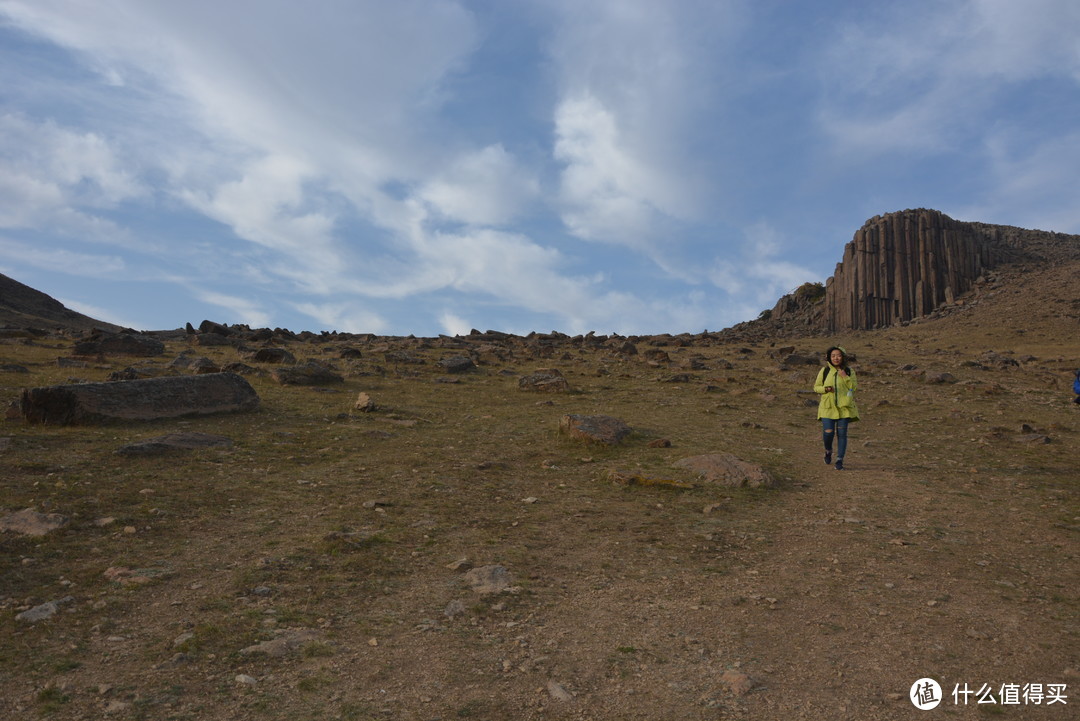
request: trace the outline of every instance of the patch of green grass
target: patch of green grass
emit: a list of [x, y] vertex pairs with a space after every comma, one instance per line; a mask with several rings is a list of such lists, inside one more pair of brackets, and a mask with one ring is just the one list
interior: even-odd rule
[[38, 692], [35, 698], [40, 713], [47, 714], [54, 713], [60, 710], [61, 707], [70, 702], [70, 696], [65, 693], [60, 689], [54, 686], [47, 686]]

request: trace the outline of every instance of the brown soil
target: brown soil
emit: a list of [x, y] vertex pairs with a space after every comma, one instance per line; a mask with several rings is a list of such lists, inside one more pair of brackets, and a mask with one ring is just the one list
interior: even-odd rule
[[[374, 345], [342, 368], [347, 382], [331, 392], [278, 386], [267, 377], [252, 377], [264, 407], [254, 414], [125, 426], [61, 428], [9, 422], [0, 433], [1, 508], [63, 513], [72, 523], [39, 539], [0, 533], [0, 714], [3, 718], [304, 719], [725, 719], [1074, 718], [1079, 703], [1078, 576], [1080, 406], [1071, 404], [1071, 373], [1078, 362], [1078, 268], [1072, 264], [1029, 278], [1009, 278], [975, 305], [932, 322], [839, 338], [794, 341], [797, 351], [817, 356], [836, 340], [856, 355], [862, 421], [853, 425], [845, 472], [823, 465], [811, 387], [815, 366], [781, 367], [766, 345], [668, 348], [670, 367], [600, 351], [572, 352], [561, 358], [487, 364], [447, 385], [433, 362], [447, 353], [418, 345], [426, 365], [386, 366]], [[675, 460], [717, 450], [770, 468], [781, 480], [772, 490], [618, 485], [609, 480], [613, 471], [673, 480]], [[0, 375], [5, 397], [76, 374], [95, 381], [126, 364], [118, 359], [74, 370], [55, 366], [71, 344], [58, 340], [0, 345], [3, 363], [22, 363], [32, 373]], [[119, 445], [181, 430], [228, 435], [236, 446], [150, 458], [118, 457]], [[557, 434], [560, 416], [601, 412], [625, 420], [636, 432], [616, 447], [587, 446]], [[1002, 704], [1002, 685], [1066, 684], [1067, 704]], [[464, 568], [498, 564], [510, 571], [511, 589], [483, 596], [466, 586]], [[516, 375], [558, 366], [572, 392], [546, 395], [519, 392]], [[946, 698], [934, 712], [918, 711], [907, 697], [911, 684], [924, 676], [938, 680]], [[243, 651], [284, 631], [315, 630], [283, 657]], [[70, 595], [55, 617], [35, 623], [15, 620], [20, 611]], [[954, 703], [952, 691], [989, 686], [997, 703]], [[334, 347], [294, 344], [294, 355], [336, 357]], [[665, 382], [694, 359], [707, 370], [689, 371], [689, 382]], [[380, 410], [352, 411], [357, 393], [367, 392]], [[956, 382], [928, 384], [923, 373], [950, 372]]]

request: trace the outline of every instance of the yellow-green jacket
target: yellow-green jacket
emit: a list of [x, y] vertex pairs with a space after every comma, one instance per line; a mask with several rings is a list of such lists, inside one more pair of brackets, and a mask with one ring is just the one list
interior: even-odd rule
[[[849, 369], [849, 375], [845, 377], [838, 373], [836, 369], [830, 365], [820, 370], [815, 381], [814, 390], [820, 397], [817, 419], [823, 418], [836, 419], [847, 418], [851, 421], [857, 421], [859, 416], [854, 397], [854, 393], [857, 388], [857, 379], [854, 371]], [[825, 387], [833, 387], [832, 391], [826, 392]]]

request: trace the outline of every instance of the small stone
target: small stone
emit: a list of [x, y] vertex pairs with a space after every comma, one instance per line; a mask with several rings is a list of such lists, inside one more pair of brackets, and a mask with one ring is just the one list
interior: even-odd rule
[[493, 595], [508, 589], [511, 585], [511, 578], [507, 569], [500, 565], [489, 565], [472, 569], [466, 573], [464, 578], [467, 585], [471, 587], [473, 591], [481, 595]]
[[59, 606], [74, 600], [70, 595], [61, 599], [44, 603], [16, 615], [15, 618], [18, 621], [33, 623], [49, 618], [58, 612]]
[[554, 700], [562, 702], [569, 702], [573, 700], [573, 695], [561, 684], [552, 680], [547, 683], [547, 691]]
[[739, 671], [731, 670], [727, 670], [721, 675], [721, 680], [735, 696], [746, 696], [754, 687], [754, 682], [748, 675]]
[[54, 513], [46, 514], [38, 513], [31, 508], [27, 508], [21, 511], [0, 518], [0, 531], [10, 531], [24, 535], [36, 537], [43, 536], [68, 524], [68, 519], [62, 515]]
[[238, 674], [235, 678], [236, 683], [243, 685], [253, 685], [257, 684], [257, 680], [253, 677], [249, 675], [245, 674]]

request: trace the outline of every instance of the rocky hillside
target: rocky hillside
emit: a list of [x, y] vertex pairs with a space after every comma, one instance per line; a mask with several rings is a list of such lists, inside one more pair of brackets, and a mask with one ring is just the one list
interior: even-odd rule
[[985, 290], [995, 287], [996, 271], [1018, 271], [1023, 276], [1049, 267], [1080, 262], [1080, 236], [955, 220], [938, 211], [917, 208], [874, 217], [864, 224], [845, 247], [842, 261], [837, 265], [833, 276], [823, 285], [809, 283], [780, 299], [774, 308], [758, 320], [731, 328], [733, 334], [749, 338], [806, 336], [853, 330], [872, 330], [943, 315], [974, 303]]
[[94, 319], [66, 308], [63, 304], [44, 293], [34, 289], [0, 273], [0, 329], [4, 329], [26, 332], [33, 330], [45, 332], [57, 330], [89, 330], [95, 328], [110, 330], [121, 330], [117, 326]]

